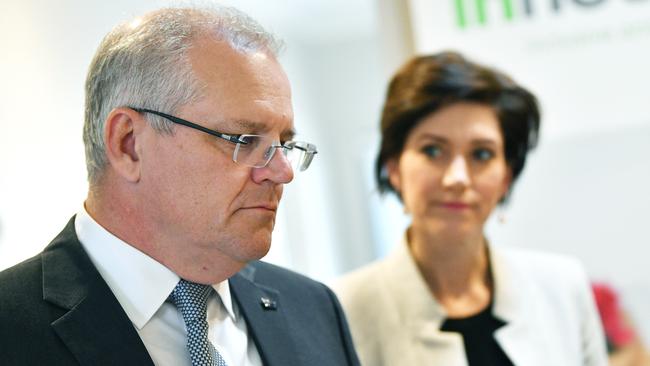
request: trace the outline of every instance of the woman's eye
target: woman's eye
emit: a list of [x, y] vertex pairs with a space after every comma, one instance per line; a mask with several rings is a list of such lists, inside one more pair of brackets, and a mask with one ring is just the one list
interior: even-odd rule
[[491, 150], [487, 149], [481, 148], [473, 151], [472, 154], [473, 158], [478, 161], [485, 161], [489, 160], [494, 157], [494, 153]]
[[439, 157], [442, 153], [442, 151], [440, 147], [435, 145], [430, 145], [422, 148], [422, 152], [430, 158], [435, 158]]

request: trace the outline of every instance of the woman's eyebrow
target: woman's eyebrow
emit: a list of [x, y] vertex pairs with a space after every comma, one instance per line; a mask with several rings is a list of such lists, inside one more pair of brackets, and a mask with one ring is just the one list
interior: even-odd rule
[[471, 140], [472, 144], [477, 145], [482, 145], [486, 144], [491, 145], [498, 145], [498, 143], [496, 139], [488, 138], [477, 138]]
[[428, 140], [432, 140], [438, 142], [444, 143], [448, 143], [448, 139], [442, 136], [431, 133], [424, 133], [418, 137], [416, 141]]

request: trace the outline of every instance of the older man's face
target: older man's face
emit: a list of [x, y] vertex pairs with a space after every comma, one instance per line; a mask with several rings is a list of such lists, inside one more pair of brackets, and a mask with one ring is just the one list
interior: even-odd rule
[[[278, 204], [282, 194], [283, 185], [293, 180], [293, 172], [282, 154], [278, 152], [265, 168], [252, 168], [233, 162], [232, 157], [235, 144], [183, 126], [175, 126], [174, 136], [152, 134], [146, 145], [143, 181], [147, 186], [151, 204], [150, 212], [163, 236], [177, 242], [180, 250], [223, 256], [242, 263], [262, 257], [268, 252]], [[285, 73], [274, 58], [263, 52], [247, 55], [238, 54], [224, 43], [206, 40], [196, 43], [190, 53], [190, 59], [196, 75], [206, 86], [202, 99], [175, 112], [177, 116], [227, 134], [254, 134], [267, 135], [281, 141], [290, 140], [293, 134], [293, 118], [290, 87]]]

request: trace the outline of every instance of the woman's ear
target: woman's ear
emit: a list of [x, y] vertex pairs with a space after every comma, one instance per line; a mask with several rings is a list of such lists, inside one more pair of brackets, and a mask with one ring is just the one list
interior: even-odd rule
[[104, 140], [107, 159], [112, 169], [118, 175], [130, 182], [137, 182], [140, 180], [141, 168], [141, 163], [139, 153], [139, 134], [145, 122], [139, 113], [129, 108], [116, 108], [110, 112], [105, 122], [104, 129]]
[[388, 177], [389, 182], [395, 191], [401, 196], [401, 178], [399, 170], [399, 158], [392, 158], [386, 162], [386, 170]]
[[512, 169], [508, 166], [506, 169], [506, 173], [503, 181], [502, 188], [501, 201], [504, 201], [507, 197], [511, 188], [512, 184], [513, 176]]

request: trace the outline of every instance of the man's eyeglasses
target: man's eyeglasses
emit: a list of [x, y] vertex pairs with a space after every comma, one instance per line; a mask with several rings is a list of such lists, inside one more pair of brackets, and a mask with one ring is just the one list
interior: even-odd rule
[[279, 148], [295, 170], [300, 171], [306, 170], [317, 153], [317, 149], [315, 145], [309, 143], [298, 141], [289, 141], [282, 143], [267, 136], [250, 134], [232, 135], [222, 133], [165, 113], [147, 109], [139, 108], [130, 108], [140, 113], [150, 113], [164, 118], [174, 123], [186, 126], [223, 139], [232, 143], [236, 144], [232, 158], [234, 162], [250, 167], [261, 168], [267, 166]]

